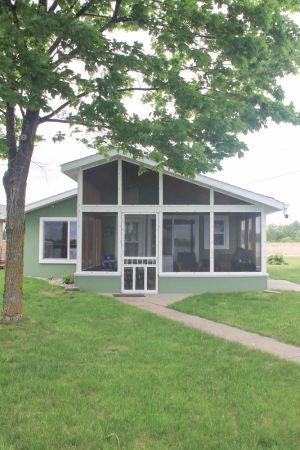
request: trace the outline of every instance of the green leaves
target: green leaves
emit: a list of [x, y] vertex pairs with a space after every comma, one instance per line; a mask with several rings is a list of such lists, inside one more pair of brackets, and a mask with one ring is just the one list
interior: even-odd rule
[[[226, 0], [215, 2], [207, 1], [201, 4], [195, 0], [166, 0], [162, 2], [128, 0], [75, 2], [61, 1], [56, 9], [51, 9], [52, 1], [48, 1], [48, 11], [33, 1], [19, 0], [14, 8], [7, 7], [8, 3], [0, 3], [0, 108], [4, 111], [7, 103], [31, 110], [40, 110], [42, 118], [51, 115], [51, 120], [62, 120], [87, 131], [81, 138], [85, 144], [103, 152], [113, 148], [139, 156], [145, 154], [160, 164], [164, 163], [178, 172], [189, 175], [218, 169], [223, 158], [241, 154], [247, 149], [238, 136], [264, 127], [269, 119], [299, 124], [299, 115], [291, 105], [285, 105], [283, 92], [279, 84], [279, 78], [297, 71], [300, 64], [300, 31], [292, 19], [291, 13], [300, 10], [299, 2], [292, 0]], [[64, 133], [59, 132], [53, 140], [61, 140]]]

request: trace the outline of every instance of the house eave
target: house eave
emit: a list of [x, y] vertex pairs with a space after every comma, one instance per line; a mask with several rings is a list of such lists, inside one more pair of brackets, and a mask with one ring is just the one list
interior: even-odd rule
[[37, 209], [54, 204], [61, 201], [77, 196], [78, 192], [77, 188], [52, 196], [46, 198], [32, 203], [25, 206], [25, 213], [30, 212]]

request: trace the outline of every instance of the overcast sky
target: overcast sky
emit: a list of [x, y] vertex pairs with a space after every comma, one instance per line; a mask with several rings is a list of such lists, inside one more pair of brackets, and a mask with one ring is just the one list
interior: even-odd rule
[[[223, 161], [223, 170], [212, 174], [214, 178], [270, 196], [289, 204], [289, 219], [284, 219], [282, 212], [268, 215], [268, 223], [286, 223], [300, 219], [300, 126], [296, 127], [291, 125], [270, 123], [268, 127], [256, 133], [250, 134], [244, 138], [250, 150], [241, 158], [231, 158]], [[65, 128], [52, 124], [41, 127], [39, 131], [43, 134], [46, 140], [38, 145], [35, 149], [28, 182], [26, 202], [30, 203], [75, 187], [76, 183], [60, 172], [60, 164], [89, 155], [95, 152], [89, 150], [71, 138], [59, 144], [53, 144], [51, 138], [58, 129], [64, 130]], [[298, 110], [300, 110], [300, 75], [288, 77], [282, 81], [287, 100], [294, 102]], [[1, 179], [6, 169], [6, 161], [0, 161], [0, 173]], [[0, 203], [6, 203], [3, 186], [1, 184]], [[300, 14], [297, 21], [300, 25]]]

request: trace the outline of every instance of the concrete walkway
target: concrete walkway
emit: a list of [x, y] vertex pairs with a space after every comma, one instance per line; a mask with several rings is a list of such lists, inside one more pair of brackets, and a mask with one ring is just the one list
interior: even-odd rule
[[151, 312], [159, 316], [174, 320], [201, 331], [211, 334], [229, 341], [236, 342], [247, 347], [270, 353], [280, 358], [300, 364], [300, 347], [293, 345], [283, 343], [271, 338], [263, 336], [234, 327], [212, 321], [207, 319], [166, 308], [167, 306], [180, 300], [187, 297], [189, 294], [158, 294], [156, 295], [146, 295], [143, 297], [116, 297], [119, 301]]
[[268, 289], [272, 290], [283, 291], [299, 291], [300, 293], [300, 285], [295, 283], [284, 280], [276, 280], [268, 278]]

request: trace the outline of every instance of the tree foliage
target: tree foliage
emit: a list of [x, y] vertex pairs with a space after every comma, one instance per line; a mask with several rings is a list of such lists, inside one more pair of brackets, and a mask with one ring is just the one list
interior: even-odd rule
[[293, 223], [285, 225], [269, 225], [267, 228], [267, 241], [272, 242], [300, 242], [300, 221], [294, 221]]
[[[192, 175], [196, 172], [206, 172], [219, 168], [222, 159], [235, 155], [242, 155], [246, 147], [240, 136], [267, 125], [269, 120], [299, 123], [299, 118], [291, 104], [286, 104], [278, 79], [290, 73], [296, 73], [300, 61], [299, 50], [299, 29], [289, 14], [300, 9], [298, 0], [225, 0], [221, 1], [173, 0], [154, 1], [122, 0], [111, 1], [107, 0], [0, 0], [0, 106], [2, 130], [0, 134], [0, 153], [6, 155], [5, 111], [8, 104], [16, 108], [13, 113], [20, 124], [16, 129], [18, 138], [26, 110], [39, 111], [39, 124], [48, 122], [69, 123], [87, 145], [104, 152], [112, 148], [140, 156], [145, 153], [159, 164], [163, 163], [179, 172]], [[137, 92], [150, 110], [147, 118], [127, 110], [125, 98]], [[55, 140], [62, 140], [62, 132]]]

